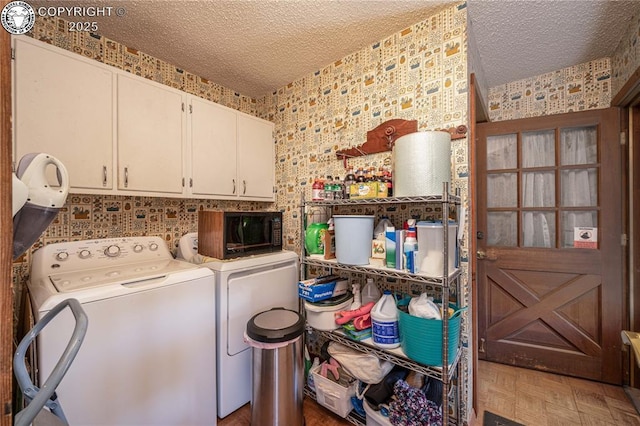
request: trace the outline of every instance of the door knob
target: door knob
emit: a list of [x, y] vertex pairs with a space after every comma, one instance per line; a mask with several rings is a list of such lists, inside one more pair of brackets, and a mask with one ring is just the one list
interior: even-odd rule
[[497, 260], [497, 257], [494, 252], [490, 252], [488, 253], [483, 250], [479, 250], [476, 252], [476, 256], [478, 260], [489, 260], [494, 261], [492, 260]]

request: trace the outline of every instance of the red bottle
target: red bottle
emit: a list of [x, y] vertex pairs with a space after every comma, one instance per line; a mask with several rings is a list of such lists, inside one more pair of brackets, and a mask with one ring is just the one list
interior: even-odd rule
[[324, 182], [320, 178], [316, 178], [312, 186], [312, 200], [315, 201], [320, 201], [324, 200]]

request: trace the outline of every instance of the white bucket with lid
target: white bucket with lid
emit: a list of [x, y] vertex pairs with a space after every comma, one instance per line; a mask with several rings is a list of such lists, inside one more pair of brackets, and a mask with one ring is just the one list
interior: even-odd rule
[[368, 265], [371, 254], [372, 239], [374, 220], [374, 215], [334, 215], [335, 239], [336, 256], [337, 262], [349, 265]]
[[[416, 266], [418, 269], [417, 273], [421, 275], [426, 275], [432, 277], [442, 277], [444, 268], [444, 247], [443, 226], [442, 222], [431, 222], [421, 221], [416, 224], [418, 241], [418, 251], [416, 257]], [[457, 231], [457, 224], [450, 221], [448, 227], [448, 274], [450, 275], [455, 270], [456, 266], [455, 262], [457, 249], [456, 243]]]

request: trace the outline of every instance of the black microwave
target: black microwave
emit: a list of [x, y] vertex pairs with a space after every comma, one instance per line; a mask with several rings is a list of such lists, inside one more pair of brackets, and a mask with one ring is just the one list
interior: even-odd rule
[[273, 252], [282, 250], [282, 212], [266, 212], [262, 211], [254, 212], [224, 211], [200, 211], [198, 217], [198, 252], [203, 255], [219, 259], [227, 259], [265, 253]]

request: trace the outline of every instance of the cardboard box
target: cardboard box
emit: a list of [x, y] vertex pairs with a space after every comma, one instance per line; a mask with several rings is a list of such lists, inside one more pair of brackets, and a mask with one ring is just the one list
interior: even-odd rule
[[358, 199], [377, 198], [378, 194], [378, 182], [372, 181], [374, 182], [366, 182], [351, 184], [349, 193], [351, 199]]
[[396, 264], [396, 232], [394, 227], [387, 227], [385, 234], [385, 242], [386, 264], [386, 268], [395, 268]]
[[306, 280], [298, 282], [298, 293], [299, 297], [311, 302], [315, 302], [346, 294], [349, 288], [348, 279], [333, 275], [329, 275]]
[[385, 246], [386, 244], [384, 240], [383, 240], [376, 239], [372, 240], [372, 253], [371, 257], [374, 258], [386, 259], [386, 251]]
[[333, 259], [336, 257], [335, 252], [336, 254], [335, 243], [335, 230], [329, 230], [325, 231], [323, 235], [324, 259], [328, 260], [329, 259]]

